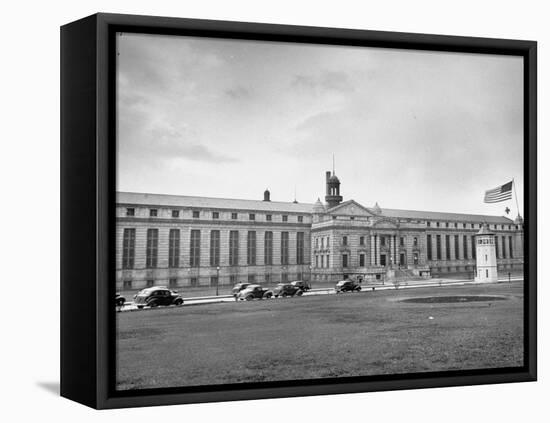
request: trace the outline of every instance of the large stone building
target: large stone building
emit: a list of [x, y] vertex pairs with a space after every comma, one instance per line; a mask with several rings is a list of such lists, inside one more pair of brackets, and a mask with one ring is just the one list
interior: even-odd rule
[[318, 200], [313, 204], [270, 201], [270, 193], [266, 190], [263, 201], [117, 192], [116, 275], [118, 289], [131, 289], [160, 284], [172, 286], [226, 285], [242, 281], [270, 284], [298, 279], [322, 282], [332, 282], [348, 277], [361, 281], [377, 282], [434, 276], [453, 273], [467, 273], [473, 278], [475, 271], [475, 235], [485, 222], [494, 234], [498, 269], [506, 272], [523, 270], [523, 223], [520, 217], [513, 221], [505, 217], [388, 209], [378, 206], [366, 207], [353, 200], [343, 202], [340, 192], [340, 180], [327, 171], [325, 204]]

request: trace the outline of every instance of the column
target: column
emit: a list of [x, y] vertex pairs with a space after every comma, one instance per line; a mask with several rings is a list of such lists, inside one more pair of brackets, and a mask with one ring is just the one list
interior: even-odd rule
[[375, 246], [374, 235], [370, 235], [369, 237], [370, 239], [369, 243], [370, 253], [370, 265], [373, 266], [374, 266], [375, 261], [374, 259], [375, 257], [374, 252]]
[[379, 259], [380, 255], [380, 237], [377, 235], [375, 235], [375, 244], [376, 248], [375, 255], [375, 264], [378, 265], [379, 265], [380, 261]]

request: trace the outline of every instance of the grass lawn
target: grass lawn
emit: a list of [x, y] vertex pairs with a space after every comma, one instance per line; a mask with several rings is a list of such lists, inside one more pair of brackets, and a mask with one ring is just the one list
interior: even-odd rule
[[[523, 365], [523, 283], [501, 284], [438, 287], [313, 296], [297, 298], [228, 303], [117, 313], [117, 389], [132, 389], [348, 376], [519, 366]], [[425, 303], [399, 301], [412, 297], [451, 296], [455, 295], [486, 295], [505, 296], [506, 300], [444, 303], [437, 302]]]

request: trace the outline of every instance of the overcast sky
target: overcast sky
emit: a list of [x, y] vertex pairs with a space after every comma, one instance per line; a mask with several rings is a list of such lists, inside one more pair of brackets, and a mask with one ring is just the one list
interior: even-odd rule
[[269, 187], [272, 200], [293, 201], [295, 189], [298, 202], [313, 202], [319, 197], [324, 201], [326, 170], [331, 170], [333, 152], [344, 200], [353, 199], [370, 208], [377, 201], [381, 207], [503, 215], [507, 204], [516, 215], [516, 203], [483, 204], [483, 192], [515, 178], [520, 204], [523, 199], [523, 65], [520, 57], [400, 50], [131, 34], [118, 35], [118, 190], [128, 191], [262, 200], [264, 190]]

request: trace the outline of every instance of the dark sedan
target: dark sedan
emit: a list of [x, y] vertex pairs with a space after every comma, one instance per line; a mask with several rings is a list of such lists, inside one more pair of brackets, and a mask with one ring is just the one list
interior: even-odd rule
[[296, 296], [294, 295], [300, 296], [303, 294], [303, 290], [300, 288], [290, 283], [280, 283], [274, 288], [273, 293], [275, 297], [276, 297], [282, 296], [280, 297]]
[[336, 293], [347, 292], [361, 291], [361, 286], [357, 283], [353, 281], [348, 279], [349, 280], [344, 280], [340, 281], [336, 284], [335, 289]]
[[181, 296], [177, 292], [164, 287], [151, 287], [139, 291], [134, 297], [134, 302], [139, 309], [143, 308], [146, 306], [153, 308], [159, 306], [165, 306], [174, 305], [178, 306], [183, 304], [184, 302]]

